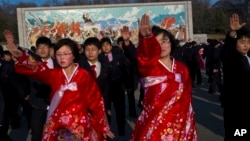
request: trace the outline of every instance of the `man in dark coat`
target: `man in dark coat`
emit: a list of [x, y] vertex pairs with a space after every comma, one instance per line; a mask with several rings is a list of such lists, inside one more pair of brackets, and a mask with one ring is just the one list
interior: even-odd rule
[[[224, 80], [222, 92], [220, 96], [221, 103], [224, 111], [224, 120], [225, 136], [224, 141], [250, 141], [250, 136], [249, 130], [250, 132], [249, 124], [250, 114], [248, 113], [250, 105], [249, 99], [250, 91], [249, 87], [250, 73], [250, 69], [249, 65], [250, 59], [249, 55], [250, 45], [250, 32], [245, 26], [246, 23], [240, 23], [239, 18], [237, 14], [233, 14], [230, 18], [230, 30], [226, 37], [224, 46], [222, 50], [221, 58], [223, 67], [223, 78]], [[242, 130], [246, 131], [246, 133], [242, 134]]]

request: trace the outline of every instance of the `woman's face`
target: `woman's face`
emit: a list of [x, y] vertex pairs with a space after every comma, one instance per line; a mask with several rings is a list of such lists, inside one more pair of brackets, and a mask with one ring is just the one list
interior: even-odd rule
[[55, 56], [58, 63], [62, 68], [66, 68], [74, 64], [74, 61], [75, 57], [73, 55], [72, 51], [69, 46], [63, 45], [65, 46], [60, 47], [56, 52]]
[[164, 37], [163, 34], [164, 33], [162, 33], [158, 35], [157, 34], [156, 39], [159, 43], [161, 47], [162, 51], [161, 52], [160, 58], [169, 57], [171, 52], [171, 43], [168, 37]]

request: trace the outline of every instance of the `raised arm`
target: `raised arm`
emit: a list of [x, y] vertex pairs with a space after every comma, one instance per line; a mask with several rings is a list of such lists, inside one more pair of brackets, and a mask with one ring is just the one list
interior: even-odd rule
[[7, 30], [3, 30], [5, 31], [3, 33], [6, 40], [7, 45], [6, 43], [6, 45], [7, 49], [11, 52], [12, 56], [16, 57], [17, 58], [18, 58], [22, 56], [22, 51], [17, 48], [14, 42], [14, 37], [11, 31]]
[[152, 25], [150, 24], [150, 20], [149, 15], [145, 14], [144, 14], [141, 19], [138, 19], [139, 32], [141, 36], [146, 37], [147, 37], [151, 36], [152, 32], [151, 28], [152, 30]]
[[139, 42], [137, 50], [137, 53], [138, 69], [142, 77], [150, 75], [149, 74], [151, 69], [152, 71], [154, 68], [155, 63], [157, 63], [160, 58], [161, 48], [160, 44], [158, 42], [152, 32], [152, 27], [154, 27], [150, 24], [150, 20], [148, 15], [146, 14], [144, 14], [141, 19], [138, 20], [139, 36]]
[[121, 34], [122, 37], [125, 45], [128, 46], [130, 44], [131, 32], [129, 31], [129, 27], [127, 26], [122, 26], [124, 27], [120, 30]]
[[238, 14], [235, 13], [231, 15], [229, 22], [229, 27], [230, 29], [227, 35], [226, 36], [225, 42], [222, 52], [225, 55], [231, 56], [231, 54], [235, 52], [237, 33], [238, 29], [239, 30], [245, 26], [246, 24], [245, 22], [241, 23], [240, 24], [240, 19], [238, 15]]
[[246, 23], [245, 22], [241, 23], [240, 24], [240, 20], [238, 14], [234, 13], [230, 18], [230, 22], [229, 23], [230, 29], [229, 34], [231, 37], [235, 37], [236, 35], [237, 30], [241, 29], [242, 27], [246, 25]]

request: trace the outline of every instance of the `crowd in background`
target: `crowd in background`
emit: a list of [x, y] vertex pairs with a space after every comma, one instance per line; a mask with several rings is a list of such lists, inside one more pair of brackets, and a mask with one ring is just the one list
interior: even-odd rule
[[[28, 128], [33, 129], [32, 136], [35, 140], [40, 140], [35, 138], [41, 138], [42, 128], [45, 123], [46, 116], [48, 111], [50, 88], [38, 81], [15, 73], [14, 66], [15, 59], [8, 50], [2, 50], [1, 57], [1, 91], [5, 97], [6, 109], [9, 113], [3, 115], [8, 115], [8, 124], [12, 129], [19, 128], [20, 124], [20, 115], [18, 115], [18, 109], [21, 104], [23, 114], [27, 117], [28, 123]], [[136, 52], [136, 47], [130, 42], [126, 45], [121, 36], [114, 45], [112, 44], [109, 38], [104, 37], [101, 41], [104, 50], [105, 44], [112, 45], [113, 60], [118, 64], [110, 65], [109, 66], [103, 51], [98, 55], [98, 59], [101, 63], [105, 71], [109, 73], [107, 70], [111, 68], [113, 72], [108, 78], [105, 77], [101, 79], [109, 79], [104, 81], [100, 79], [100, 83], [99, 83], [103, 90], [104, 96], [107, 96], [107, 90], [105, 90], [107, 86], [102, 86], [106, 84], [110, 85], [108, 87], [114, 92], [110, 92], [110, 98], [105, 98], [113, 102], [117, 116], [119, 135], [124, 135], [125, 125], [125, 92], [129, 98], [129, 116], [136, 118], [137, 116], [135, 105], [142, 108], [141, 102], [143, 98], [144, 90], [140, 84], [144, 83], [140, 80], [140, 76], [137, 69]], [[206, 73], [209, 78], [210, 87], [209, 88], [209, 93], [214, 93], [218, 91], [221, 85], [221, 67], [219, 57], [214, 55], [216, 51], [218, 56], [219, 49], [222, 47], [223, 43], [215, 39], [208, 39], [206, 43], [197, 44], [195, 41], [186, 42], [182, 45], [178, 44], [176, 50], [173, 55], [176, 59], [181, 61], [187, 65], [191, 75], [193, 87], [197, 86], [202, 84], [202, 70], [206, 70]], [[54, 54], [54, 44], [50, 43], [46, 37], [40, 37], [37, 41], [37, 47], [30, 47], [30, 52], [39, 55], [35, 57], [47, 58], [52, 58], [56, 67], [58, 65], [53, 58], [55, 58]], [[86, 50], [86, 44], [96, 44], [99, 48], [98, 41], [91, 38], [79, 45], [79, 53], [81, 56], [79, 62], [80, 67], [87, 69], [91, 73], [91, 67], [83, 50]], [[138, 86], [140, 86], [141, 93], [140, 94], [140, 101], [135, 104], [134, 93]], [[110, 123], [111, 121], [110, 104], [105, 104], [107, 110], [108, 108], [107, 116]], [[42, 47], [38, 46], [41, 44], [46, 44], [49, 50], [45, 53], [41, 53]], [[218, 69], [218, 72], [214, 73], [214, 69]], [[7, 127], [4, 132], [8, 131]], [[118, 60], [116, 61], [116, 55]]]
[[[137, 59], [137, 48], [130, 40], [129, 29], [124, 26], [122, 35], [116, 42], [112, 43], [110, 39], [105, 37], [100, 39], [93, 37], [88, 38], [84, 43], [78, 45], [80, 58], [78, 62], [79, 66], [85, 69], [96, 79], [104, 100], [105, 111], [109, 124], [111, 123], [111, 105], [113, 105], [115, 110], [119, 136], [124, 136], [125, 134], [125, 96], [128, 95], [129, 117], [137, 118], [140, 113], [136, 113], [136, 106], [140, 107], [143, 111], [144, 88], [145, 84], [139, 71]], [[32, 141], [37, 141], [42, 139], [43, 126], [46, 122], [48, 111], [50, 104], [50, 97], [51, 89], [48, 85], [29, 77], [16, 73], [14, 65], [17, 60], [8, 50], [4, 50], [2, 46], [0, 49], [1, 56], [0, 65], [0, 94], [0, 138], [6, 139], [6, 141], [11, 140], [8, 136], [9, 127], [13, 129], [20, 127], [20, 116], [18, 110], [21, 105], [22, 111], [27, 118], [28, 123], [27, 127], [31, 129]], [[227, 94], [228, 92], [224, 85], [226, 79], [226, 84], [228, 84], [228, 76], [224, 78], [228, 71], [228, 64], [225, 63], [225, 48], [227, 48], [229, 43], [236, 45], [237, 40], [241, 40], [241, 33], [243, 38], [247, 40], [245, 44], [249, 46], [250, 35], [248, 30], [237, 34], [236, 41], [230, 41], [235, 39], [207, 39], [207, 43], [198, 43], [192, 40], [185, 42], [181, 42], [175, 39], [176, 47], [172, 54], [172, 57], [186, 65], [190, 75], [192, 87], [198, 87], [204, 83], [202, 79], [202, 74], [204, 71], [209, 83], [208, 92], [212, 94], [218, 92]], [[20, 47], [19, 49], [30, 53], [34, 60], [43, 62], [49, 61], [47, 64], [48, 68], [55, 68], [59, 66], [55, 59], [56, 55], [67, 56], [67, 54], [56, 54], [54, 49], [56, 45], [51, 43], [50, 39], [43, 37], [39, 37], [36, 42], [36, 46], [27, 49]], [[140, 98], [137, 104], [134, 95], [136, 89], [140, 89]], [[225, 98], [225, 94], [220, 96], [222, 103], [222, 107], [225, 107]], [[240, 25], [238, 17], [234, 15], [234, 19], [238, 20], [238, 24]], [[249, 73], [242, 70], [246, 76], [248, 78]], [[235, 108], [229, 104], [226, 103], [227, 107]], [[243, 27], [243, 25], [234, 30], [237, 31]], [[230, 134], [231, 130], [229, 130], [226, 135]], [[237, 127], [234, 123], [233, 129]], [[232, 91], [238, 93], [235, 89]], [[227, 111], [226, 114], [231, 113]], [[227, 85], [232, 87], [233, 85]], [[227, 124], [225, 124], [225, 130]], [[56, 75], [54, 79], [56, 80]]]
[[[6, 107], [11, 107], [7, 111], [11, 111], [9, 119], [10, 127], [13, 129], [20, 127], [20, 115], [18, 115], [18, 109], [21, 104], [23, 111], [27, 118], [28, 122], [28, 128], [30, 128], [30, 123], [35, 124], [33, 130], [39, 132], [36, 134], [42, 133], [43, 126], [47, 112], [47, 108], [49, 105], [49, 96], [50, 90], [46, 86], [35, 80], [31, 80], [23, 76], [17, 74], [14, 70], [14, 59], [8, 50], [2, 50], [1, 57], [1, 83], [3, 94], [10, 98], [6, 98], [5, 103], [9, 103]], [[219, 92], [222, 84], [221, 73], [221, 65], [219, 53], [223, 45], [223, 42], [215, 39], [207, 39], [207, 43], [196, 43], [196, 41], [189, 41], [181, 44], [181, 43], [177, 41], [179, 43], [173, 55], [174, 58], [181, 61], [187, 65], [190, 73], [193, 87], [204, 84], [202, 78], [202, 70], [204, 70], [209, 79], [210, 86], [208, 92], [211, 93]], [[121, 112], [122, 115], [118, 121], [118, 127], [120, 135], [124, 135], [125, 125], [125, 92], [130, 98], [129, 111], [131, 116], [136, 118], [137, 116], [135, 108], [134, 92], [137, 88], [137, 83], [141, 83], [138, 78], [140, 77], [137, 71], [135, 54], [136, 56], [136, 47], [130, 42], [131, 47], [125, 45], [121, 36], [116, 44], [112, 44], [108, 38], [103, 38], [102, 41], [106, 40], [108, 44], [113, 46], [114, 53], [118, 56], [125, 56], [120, 59], [122, 67], [117, 71], [112, 73], [124, 73], [117, 79], [119, 80], [113, 82], [113, 86], [112, 90], [116, 89], [118, 92], [118, 97], [122, 98], [121, 100], [114, 98], [114, 105], [118, 108], [122, 105], [121, 109], [117, 109], [117, 113]], [[83, 50], [84, 49], [83, 44], [79, 46], [79, 53], [82, 55], [79, 65], [90, 70], [88, 62], [86, 66], [86, 56]], [[37, 40], [37, 45], [42, 44], [48, 44], [49, 50], [45, 56], [49, 56], [54, 59], [53, 48], [55, 46], [47, 41], [43, 41], [42, 38]], [[29, 50], [39, 55], [40, 48], [32, 46]], [[98, 55], [100, 59], [105, 61], [102, 55]], [[142, 101], [144, 91], [140, 95]], [[125, 80], [128, 82], [123, 82], [117, 83], [117, 82]], [[137, 102], [138, 106], [141, 106], [141, 102]], [[134, 84], [129, 88], [128, 84]], [[126, 79], [131, 78], [130, 82]], [[111, 113], [108, 117], [110, 121], [110, 117]], [[32, 117], [31, 115], [40, 117]], [[38, 123], [32, 123], [31, 121], [36, 122]], [[41, 53], [39, 57], [43, 56]], [[143, 91], [142, 87], [140, 91]], [[34, 134], [33, 138], [35, 138]]]

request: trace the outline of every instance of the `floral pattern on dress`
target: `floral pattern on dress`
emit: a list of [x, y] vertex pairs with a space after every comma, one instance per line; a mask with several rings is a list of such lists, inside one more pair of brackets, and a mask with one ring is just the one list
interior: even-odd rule
[[[51, 86], [52, 91], [50, 97], [51, 102], [50, 108], [52, 109], [50, 114], [47, 118], [43, 133], [43, 141], [73, 140], [90, 141], [103, 141], [107, 140], [102, 136], [110, 130], [108, 122], [105, 114], [103, 98], [100, 90], [95, 80], [85, 69], [79, 68], [79, 64], [75, 64], [75, 69], [73, 73], [69, 79], [62, 68], [49, 69], [45, 67], [45, 70], [41, 71], [42, 70], [35, 71], [24, 63], [28, 57], [27, 55], [20, 58], [15, 66], [15, 70], [16, 72], [30, 77], [38, 80]], [[56, 93], [63, 88], [60, 86], [66, 86], [63, 92]], [[75, 86], [74, 89], [68, 89], [70, 85]], [[58, 96], [55, 102], [53, 100], [54, 96]], [[41, 68], [46, 65], [41, 64]], [[35, 62], [39, 65], [39, 62]]]
[[[53, 138], [59, 141], [80, 141], [84, 140], [89, 141], [91, 136], [91, 140], [95, 139], [98, 140], [97, 134], [96, 134], [95, 130], [92, 129], [92, 131], [86, 135], [84, 128], [85, 127], [86, 129], [86, 127], [90, 128], [89, 123], [90, 125], [90, 118], [85, 116], [79, 117], [78, 115], [74, 115], [70, 114], [72, 112], [66, 111], [64, 112], [59, 114], [58, 111], [57, 109], [54, 114], [54, 116], [58, 116], [58, 123], [56, 124], [52, 121], [49, 119], [48, 123], [45, 126], [44, 135], [43, 140], [50, 139], [52, 134], [53, 137], [52, 138]], [[58, 129], [55, 131], [50, 129], [55, 129], [55, 125], [57, 125], [60, 124], [59, 129]]]
[[167, 68], [167, 66], [163, 63], [160, 60], [161, 47], [158, 42], [154, 36], [147, 38], [140, 38], [140, 43], [138, 47], [137, 57], [138, 63], [138, 67], [141, 77], [145, 80], [144, 87], [145, 89], [144, 98], [142, 102], [143, 110], [135, 124], [133, 132], [131, 136], [130, 141], [197, 141], [196, 125], [195, 124], [194, 112], [192, 108], [192, 85], [190, 76], [189, 72], [187, 68], [183, 63], [171, 58], [172, 62], [171, 68]]

